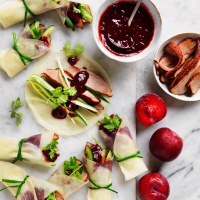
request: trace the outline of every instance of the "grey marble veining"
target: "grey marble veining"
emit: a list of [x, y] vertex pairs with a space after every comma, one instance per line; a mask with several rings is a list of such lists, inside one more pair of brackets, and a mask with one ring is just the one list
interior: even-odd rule
[[[86, 52], [97, 60], [103, 65], [112, 80], [114, 92], [114, 97], [108, 113], [116, 112], [125, 117], [133, 133], [135, 128], [134, 116], [133, 112], [136, 97], [135, 92], [135, 84], [136, 64], [137, 66], [137, 98], [148, 92], [154, 92], [160, 95], [166, 101], [168, 108], [168, 113], [164, 120], [151, 127], [146, 128], [137, 123], [137, 141], [146, 162], [151, 171], [158, 171], [164, 174], [168, 178], [171, 188], [171, 192], [169, 200], [196, 200], [200, 199], [200, 185], [199, 181], [200, 175], [200, 158], [199, 154], [200, 150], [200, 113], [199, 115], [200, 106], [200, 102], [191, 103], [187, 103], [176, 100], [164, 93], [157, 84], [153, 76], [152, 67], [153, 53], [147, 58], [135, 64], [126, 65], [112, 61], [104, 56], [97, 48], [92, 38], [91, 27], [84, 28], [84, 31], [78, 30], [75, 37], [72, 32], [67, 32], [58, 21], [58, 17], [53, 11], [42, 16], [44, 22], [56, 24], [56, 31], [53, 35], [53, 50], [60, 50], [65, 41], [72, 40], [72, 44], [81, 43], [86, 46]], [[10, 81], [5, 74], [0, 71], [0, 134], [19, 138], [41, 132], [42, 128], [36, 123], [26, 106], [22, 110], [24, 117], [21, 127], [16, 127], [13, 120], [9, 118], [10, 102], [20, 96], [24, 101], [24, 85], [29, 68], [22, 73]], [[166, 1], [162, 0], [152, 0], [160, 11], [163, 22], [163, 29], [160, 44], [173, 35], [184, 32], [200, 32], [200, 15], [199, 10], [200, 4], [200, 0], [170, 0]], [[181, 135], [184, 140], [184, 148], [182, 153], [175, 161], [168, 163], [163, 163], [152, 157], [148, 148], [149, 140], [154, 131], [161, 127], [168, 127]], [[63, 156], [59, 159], [58, 163], [62, 162], [64, 158], [79, 152], [78, 156], [81, 157], [84, 144], [86, 141], [91, 140], [91, 135], [97, 135], [97, 128], [94, 127], [82, 135], [68, 138], [62, 140], [61, 149]], [[131, 183], [124, 183], [123, 178], [115, 162], [114, 169], [115, 179], [113, 185], [120, 186], [119, 190], [124, 194], [121, 196], [114, 196], [114, 199], [124, 200], [127, 199], [134, 200], [135, 189]], [[0, 49], [11, 46], [12, 42], [11, 32], [20, 33], [21, 25], [16, 25], [6, 30], [0, 29]], [[20, 164], [32, 175], [38, 175], [46, 179], [55, 169], [46, 170], [46, 168], [32, 167], [29, 165]], [[69, 199], [83, 200], [87, 198], [82, 193], [86, 193], [86, 188], [83, 189]], [[14, 198], [6, 191], [0, 194], [0, 200], [6, 199], [11, 200]], [[6, 1], [0, 0], [0, 5]], [[94, 0], [92, 5], [96, 6]], [[126, 190], [130, 192], [122, 192]]]
[[[158, 171], [165, 175], [169, 181], [171, 189], [169, 200], [196, 200], [200, 199], [200, 185], [199, 181], [200, 173], [200, 158], [199, 154], [200, 150], [200, 116], [199, 112], [200, 108], [200, 102], [184, 102], [176, 100], [165, 93], [157, 84], [154, 78], [152, 68], [152, 60], [154, 55], [152, 53], [149, 57], [137, 64], [137, 96], [138, 98], [145, 93], [152, 92], [159, 94], [166, 102], [168, 107], [168, 112], [166, 117], [160, 122], [151, 127], [145, 128], [137, 122], [137, 137], [138, 143], [144, 155], [145, 159], [148, 164], [150, 171]], [[176, 34], [187, 32], [195, 32], [200, 33], [200, 20], [199, 22], [200, 14], [198, 9], [200, 6], [200, 1], [196, 0], [187, 1], [185, 0], [174, 0], [164, 1], [154, 0], [154, 2], [161, 14], [163, 21], [163, 28], [160, 43], [161, 44], [167, 39]], [[182, 153], [176, 160], [169, 163], [163, 163], [159, 161], [150, 154], [148, 147], [150, 138], [154, 132], [160, 127], [167, 127], [173, 130], [183, 138], [184, 142], [184, 147]]]

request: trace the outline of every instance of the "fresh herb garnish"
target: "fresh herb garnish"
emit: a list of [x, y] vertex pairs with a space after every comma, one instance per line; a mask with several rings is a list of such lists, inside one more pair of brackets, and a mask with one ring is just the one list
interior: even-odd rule
[[38, 21], [36, 21], [36, 22], [32, 24], [29, 26], [31, 35], [32, 35], [33, 39], [37, 39], [38, 40], [42, 37], [43, 33], [43, 32], [39, 26], [38, 23]]
[[5, 187], [1, 189], [0, 188], [0, 192], [8, 188], [17, 188], [17, 192], [15, 196], [15, 198], [18, 198], [19, 195], [22, 189], [22, 188], [26, 181], [29, 177], [30, 176], [27, 176], [23, 179], [25, 180], [19, 181], [17, 180], [3, 179], [2, 180], [3, 183], [12, 183], [17, 185], [13, 185]]
[[97, 184], [91, 179], [89, 179], [90, 183], [95, 186], [93, 187], [88, 187], [93, 190], [104, 189], [111, 191], [115, 193], [119, 193], [118, 192], [112, 189], [111, 190], [112, 183], [108, 185], [103, 187], [98, 185], [99, 184]]
[[109, 132], [113, 132], [112, 131], [119, 128], [122, 120], [121, 119], [118, 115], [114, 115], [113, 117], [107, 116], [109, 115], [104, 115], [103, 126], [103, 127], [109, 131]]
[[11, 163], [14, 163], [18, 161], [18, 160], [21, 161], [23, 160], [22, 153], [22, 147], [25, 141], [25, 139], [21, 139], [18, 145], [19, 145], [18, 152], [16, 159]]
[[66, 102], [68, 101], [69, 97], [69, 96], [73, 96], [77, 93], [77, 89], [76, 91], [75, 87], [71, 87], [66, 89], [65, 87], [64, 89], [61, 87], [57, 87], [54, 91], [53, 89], [52, 99], [53, 97], [54, 101], [53, 107], [54, 109], [58, 107], [58, 106], [62, 106], [66, 107]]
[[23, 102], [21, 101], [19, 97], [15, 100], [17, 101], [12, 101], [11, 107], [11, 111], [9, 112], [11, 112], [10, 117], [12, 118], [16, 118], [16, 125], [18, 126], [20, 125], [22, 121], [23, 113], [19, 112], [16, 111], [23, 106]]
[[70, 157], [70, 159], [65, 161], [64, 164], [64, 171], [65, 175], [72, 176], [73, 176], [81, 180], [82, 180], [82, 171], [83, 165], [81, 165], [77, 162], [77, 158], [75, 157]]
[[84, 46], [83, 46], [79, 44], [78, 44], [73, 48], [75, 49], [71, 49], [71, 43], [69, 42], [67, 42], [63, 48], [62, 50], [64, 51], [68, 58], [72, 57], [76, 57], [80, 55], [84, 52]]
[[58, 150], [57, 145], [58, 145], [58, 141], [56, 140], [51, 140], [53, 141], [44, 148], [43, 147], [43, 151], [48, 151], [48, 153], [51, 159], [53, 159], [55, 156]]
[[12, 34], [13, 36], [13, 41], [14, 45], [13, 43], [13, 48], [18, 54], [21, 60], [26, 67], [27, 63], [28, 62], [32, 62], [32, 58], [30, 58], [27, 56], [21, 53], [18, 48], [17, 41], [16, 33], [13, 32]]
[[31, 9], [27, 6], [26, 1], [27, 0], [22, 0], [23, 5], [24, 3], [25, 10], [24, 23], [24, 27], [25, 27], [27, 20], [27, 14], [30, 14], [31, 16], [35, 16], [34, 12], [30, 10]]
[[46, 200], [56, 200], [56, 197], [55, 192], [53, 192], [46, 198], [44, 199]]
[[118, 162], [122, 162], [128, 160], [132, 158], [143, 158], [140, 153], [140, 151], [137, 151], [136, 153], [130, 156], [123, 158], [117, 157], [119, 156], [115, 156], [115, 158], [117, 161]]

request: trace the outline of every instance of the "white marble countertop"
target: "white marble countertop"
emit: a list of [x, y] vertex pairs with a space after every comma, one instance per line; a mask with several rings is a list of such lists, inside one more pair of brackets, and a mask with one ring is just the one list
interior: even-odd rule
[[[152, 68], [152, 61], [153, 55], [150, 55], [148, 58], [137, 64], [137, 95], [138, 99], [142, 95], [149, 92], [153, 92], [160, 95], [166, 102], [168, 107], [168, 113], [164, 120], [151, 127], [145, 128], [137, 122], [137, 138], [138, 144], [141, 149], [150, 170], [153, 171], [158, 171], [164, 174], [168, 178], [171, 189], [169, 200], [195, 200], [200, 199], [200, 186], [199, 182], [200, 176], [200, 158], [199, 154], [200, 150], [200, 123], [199, 125], [200, 115], [198, 111], [200, 108], [200, 102], [187, 103], [176, 100], [163, 92], [154, 79]], [[200, 14], [199, 10], [200, 4], [200, 0], [193, 0], [189, 1], [185, 0], [170, 0], [166, 1], [154, 0], [153, 1], [159, 10], [163, 21], [163, 29], [160, 44], [175, 34], [189, 32], [196, 32], [200, 33]], [[163, 163], [152, 157], [148, 148], [150, 136], [160, 127], [168, 127], [178, 133], [184, 139], [184, 147], [182, 153], [176, 160], [169, 163]]]
[[[162, 173], [168, 178], [171, 188], [169, 200], [195, 200], [200, 199], [200, 189], [199, 185], [200, 171], [200, 158], [198, 154], [200, 151], [200, 124], [199, 126], [200, 116], [198, 110], [200, 107], [200, 102], [191, 103], [187, 103], [175, 100], [161, 90], [154, 79], [152, 69], [153, 53], [147, 58], [135, 64], [130, 64], [126, 66], [116, 62], [111, 61], [103, 56], [101, 52], [96, 47], [96, 51], [91, 50], [89, 45], [94, 45], [94, 41], [89, 38], [93, 36], [88, 28], [84, 34], [88, 34], [89, 40], [83, 42], [80, 37], [73, 40], [73, 43], [81, 42], [87, 46], [86, 50], [88, 54], [98, 60], [106, 69], [112, 80], [114, 87], [115, 96], [112, 104], [112, 108], [109, 109], [109, 113], [116, 111], [126, 117], [130, 126], [134, 130], [134, 123], [133, 107], [135, 99], [135, 92], [134, 75], [137, 68], [137, 97], [149, 92], [153, 92], [158, 94], [166, 101], [168, 108], [168, 113], [164, 120], [151, 127], [146, 128], [137, 123], [137, 141], [146, 162], [151, 171], [158, 171]], [[199, 10], [200, 4], [200, 0], [170, 0], [166, 1], [162, 0], [153, 0], [159, 11], [163, 20], [163, 29], [160, 44], [170, 37], [176, 34], [186, 32], [200, 32], [200, 14]], [[27, 72], [25, 71], [19, 80], [16, 76], [13, 80], [9, 81], [5, 74], [0, 75], [0, 91], [1, 95], [0, 114], [0, 124], [1, 134], [14, 135], [20, 137], [26, 135], [30, 135], [30, 128], [32, 134], [36, 133], [40, 130], [32, 117], [24, 107], [23, 111], [27, 117], [21, 127], [17, 128], [13, 125], [14, 121], [10, 120], [8, 111], [10, 106], [10, 101], [15, 99], [19, 96], [23, 98], [23, 87]], [[182, 136], [184, 140], [184, 148], [182, 154], [174, 161], [170, 163], [162, 163], [151, 156], [148, 148], [149, 140], [154, 131], [163, 126], [170, 128]], [[0, 29], [0, 49], [12, 45], [11, 34], [10, 39], [6, 36], [7, 41], [5, 44], [4, 37], [7, 33], [2, 29]], [[71, 37], [71, 34], [65, 36], [65, 29], [61, 27], [62, 36], [57, 39], [57, 43], [53, 45], [54, 49], [59, 50], [62, 46], [62, 38], [66, 40]], [[96, 130], [92, 129], [90, 135], [79, 136], [78, 139], [90, 140], [91, 136]], [[72, 143], [67, 142], [67, 145], [79, 145], [81, 144], [73, 136], [71, 139]], [[9, 90], [5, 94], [4, 87], [11, 88], [16, 92], [10, 94]], [[19, 25], [8, 29], [10, 33], [14, 30], [18, 32]], [[118, 87], [125, 89], [126, 96], [122, 96]], [[78, 198], [81, 196], [73, 196], [71, 199], [81, 200], [86, 198]], [[45, 14], [43, 18], [46, 20], [52, 14]], [[68, 156], [76, 151], [72, 150], [64, 155]], [[30, 166], [24, 166], [30, 170], [32, 174], [37, 173], [29, 168]], [[12, 199], [9, 193], [6, 191], [7, 199]], [[116, 199], [123, 200], [128, 199], [128, 195], [120, 199], [116, 197]], [[126, 105], [122, 103], [125, 97], [127, 101]], [[41, 176], [48, 177], [41, 171]], [[53, 37], [58, 37], [58, 34], [55, 33]], [[6, 1], [0, 0], [0, 4]], [[131, 79], [127, 82], [126, 77]], [[59, 18], [55, 17], [54, 22]], [[0, 200], [4, 197], [0, 195]], [[83, 144], [82, 145], [77, 148], [82, 148]], [[87, 44], [90, 39], [91, 43]], [[134, 74], [132, 78], [130, 74]], [[124, 189], [127, 186], [123, 185]], [[60, 27], [61, 25], [56, 25]]]

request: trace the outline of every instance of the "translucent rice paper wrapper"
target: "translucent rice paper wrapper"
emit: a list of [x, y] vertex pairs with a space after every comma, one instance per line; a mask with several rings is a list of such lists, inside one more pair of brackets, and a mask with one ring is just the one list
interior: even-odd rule
[[[44, 166], [49, 167], [53, 166], [56, 164], [53, 162], [49, 162], [45, 160], [45, 158], [42, 153], [42, 149], [52, 142], [54, 136], [55, 135], [51, 133], [48, 133], [44, 134], [40, 134], [32, 136], [26, 139], [27, 141], [28, 142], [25, 141], [22, 147], [22, 152], [23, 162], [29, 163], [31, 164]], [[13, 162], [16, 158], [18, 153], [19, 145], [20, 140], [8, 137], [2, 137], [0, 140], [0, 145], [1, 149], [0, 154], [0, 160], [9, 161]]]
[[[6, 28], [13, 25], [23, 21], [24, 19], [26, 9], [22, 1], [23, 0], [13, 0], [3, 4], [0, 8], [0, 24], [5, 28]], [[69, 0], [59, 0], [58, 4], [57, 2], [53, 0], [24, 0], [29, 9], [36, 15], [42, 14], [51, 10], [52, 10], [67, 6], [69, 5]], [[73, 2], [82, 3], [86, 2], [88, 1], [82, 0], [73, 0]], [[31, 13], [27, 13], [27, 18], [31, 18], [33, 16], [29, 14]]]
[[[4, 4], [0, 7], [0, 25], [1, 23], [3, 27], [6, 28], [13, 25], [23, 21], [24, 19], [26, 9], [22, 1], [23, 0], [12, 0], [14, 1], [10, 1]], [[52, 10], [68, 5], [69, 0], [59, 0], [59, 3], [56, 3], [56, 1], [50, 0], [25, 0], [26, 4], [31, 11], [36, 15], [38, 15], [46, 12]], [[29, 19], [31, 16], [29, 13], [27, 15]]]
[[[104, 111], [98, 115], [91, 113], [84, 109], [80, 108], [79, 111], [85, 118], [89, 124], [86, 126], [78, 123], [74, 124], [68, 116], [66, 119], [58, 119], [54, 118], [51, 114], [52, 110], [52, 105], [47, 105], [45, 101], [41, 99], [35, 91], [34, 91], [29, 83], [26, 83], [25, 94], [26, 101], [31, 110], [32, 111], [37, 122], [46, 129], [51, 132], [57, 132], [61, 135], [65, 136], [76, 135], [82, 133], [88, 129], [92, 126], [98, 121], [102, 114], [106, 109], [109, 104], [102, 101], [100, 102], [104, 107]], [[62, 51], [55, 53], [50, 53], [39, 61], [33, 66], [27, 79], [33, 74], [40, 75], [48, 69], [54, 69], [58, 67], [57, 60], [59, 60], [65, 70], [69, 67], [69, 62], [68, 64], [66, 56]], [[79, 60], [75, 66], [81, 68], [85, 66], [89, 70], [100, 76], [109, 86], [110, 84], [110, 80], [108, 76], [102, 67], [95, 61], [86, 55], [84, 54], [79, 56]], [[110, 98], [106, 98], [109, 100], [110, 102]]]
[[[56, 191], [62, 194], [62, 190], [58, 187], [48, 182], [35, 177], [30, 176], [26, 181], [24, 185], [23, 183], [22, 189], [17, 199], [20, 200], [40, 200], [45, 198], [49, 196], [52, 192], [56, 192]], [[23, 181], [27, 175], [26, 171], [19, 167], [13, 164], [5, 162], [0, 161], [0, 182], [2, 182], [2, 179], [7, 179], [12, 180]], [[8, 190], [13, 194], [11, 195], [15, 196], [17, 192], [17, 188], [8, 188]], [[17, 185], [14, 183], [4, 183], [3, 181], [2, 185], [3, 183], [7, 188], [8, 186]]]
[[[114, 140], [109, 137], [108, 136], [103, 130], [100, 130], [100, 134], [101, 134], [106, 144], [109, 148], [113, 150], [114, 155], [121, 158], [125, 158], [134, 154], [138, 152], [138, 149], [136, 144], [124, 120], [123, 119]], [[127, 160], [118, 163], [125, 177], [125, 180], [128, 181], [134, 178], [148, 170], [142, 158], [134, 157], [136, 158], [131, 158]]]
[[[88, 183], [87, 176], [88, 176], [86, 172], [84, 171], [83, 170], [82, 175], [83, 179], [81, 180], [76, 177], [72, 176], [65, 175], [64, 172], [64, 164], [62, 164], [56, 171], [52, 176], [53, 177], [50, 177], [48, 181], [53, 184], [56, 185], [62, 189], [65, 200], [66, 199], [72, 194], [84, 186]], [[86, 178], [85, 182], [84, 179], [84, 178]]]
[[[42, 41], [34, 39], [30, 39], [30, 32], [29, 25], [27, 25], [24, 30], [19, 37], [17, 41], [17, 44], [19, 52], [32, 59], [36, 59], [48, 53], [50, 49], [50, 47], [49, 47]], [[13, 49], [7, 49], [0, 51], [0, 68], [2, 68], [8, 75], [11, 78], [21, 71], [30, 64], [30, 63], [26, 61], [27, 64], [25, 66], [24, 64], [20, 58], [19, 54]]]
[[[93, 182], [99, 186], [103, 187], [107, 186], [112, 183], [112, 160], [102, 165], [93, 161], [90, 160], [85, 157], [84, 158], [85, 166], [90, 178]], [[88, 192], [87, 199], [90, 200], [111, 200], [112, 198], [112, 191], [105, 189], [89, 189]], [[90, 187], [96, 187], [91, 183], [90, 183]]]

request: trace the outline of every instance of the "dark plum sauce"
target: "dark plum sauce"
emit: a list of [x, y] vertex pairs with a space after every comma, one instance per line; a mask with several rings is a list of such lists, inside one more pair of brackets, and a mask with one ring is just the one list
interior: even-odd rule
[[[70, 102], [70, 100], [75, 100], [83, 94], [86, 90], [86, 86], [85, 86], [87, 81], [89, 77], [89, 73], [86, 71], [81, 71], [76, 74], [71, 82], [71, 86], [76, 88], [77, 92], [74, 96], [70, 97], [69, 96], [69, 101], [66, 102], [66, 108], [63, 106], [59, 106], [56, 108], [52, 110], [51, 114], [54, 118], [59, 119], [65, 119], [67, 116], [67, 110], [67, 108], [70, 112], [76, 111], [76, 110], [80, 107]], [[68, 113], [69, 117], [72, 117], [70, 118], [76, 117], [76, 115], [72, 113]]]
[[100, 17], [99, 26], [99, 36], [102, 42], [107, 49], [114, 54], [120, 56], [129, 56], [134, 55], [139, 53], [149, 46], [149, 45], [152, 40], [154, 33], [154, 22], [152, 16], [144, 4], [141, 4], [134, 18], [130, 27], [128, 27], [128, 21], [134, 8], [136, 4], [135, 2], [122, 1], [113, 4], [108, 7]]

